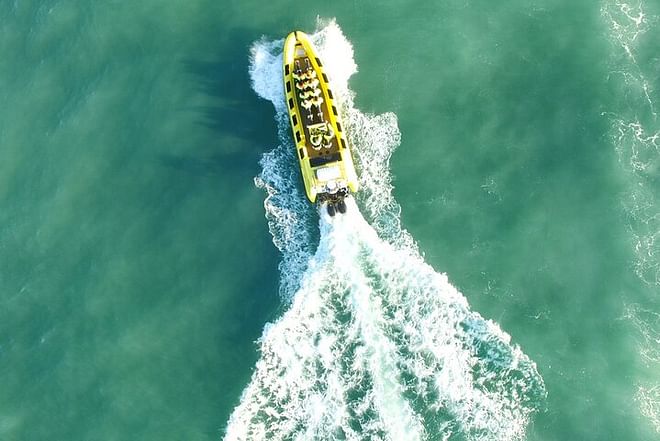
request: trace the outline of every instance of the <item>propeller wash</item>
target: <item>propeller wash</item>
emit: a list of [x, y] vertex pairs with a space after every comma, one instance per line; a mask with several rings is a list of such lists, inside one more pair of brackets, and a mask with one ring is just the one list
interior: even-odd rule
[[[400, 141], [395, 114], [365, 115], [353, 107], [353, 94], [348, 88], [348, 79], [356, 70], [351, 45], [334, 22], [319, 24], [319, 31], [309, 36], [324, 63], [353, 153], [361, 191], [345, 199], [345, 214], [333, 217], [308, 203], [300, 183], [300, 171], [283, 88], [282, 55], [284, 40], [258, 42], [253, 45], [250, 73], [255, 92], [275, 105], [281, 145], [264, 155], [257, 185], [267, 191], [266, 215], [274, 243], [282, 253], [280, 289], [287, 309], [275, 323], [267, 324], [259, 341], [261, 358], [228, 423], [225, 436], [226, 441], [251, 440], [522, 440], [530, 417], [543, 403], [547, 392], [534, 364], [493, 321], [486, 320], [470, 309], [466, 300], [446, 279], [423, 261], [410, 235], [400, 227], [399, 207], [392, 197], [388, 159]], [[320, 229], [318, 248], [313, 240]]]

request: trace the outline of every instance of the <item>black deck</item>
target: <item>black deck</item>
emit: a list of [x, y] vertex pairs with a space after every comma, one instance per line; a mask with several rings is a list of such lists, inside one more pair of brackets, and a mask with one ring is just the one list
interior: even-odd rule
[[[297, 106], [301, 116], [305, 139], [306, 154], [310, 159], [310, 166], [315, 167], [331, 162], [337, 161], [341, 159], [339, 152], [339, 139], [341, 135], [330, 123], [330, 110], [326, 98], [327, 94], [321, 72], [314, 69], [308, 57], [304, 56], [295, 58], [294, 63], [294, 71], [296, 70], [296, 66], [300, 66], [301, 70], [304, 72], [308, 66], [315, 71], [319, 82], [318, 86], [322, 92], [323, 103], [318, 106], [313, 106], [308, 110], [303, 107], [300, 93], [296, 87], [294, 95], [297, 102]], [[335, 133], [333, 138], [327, 143], [329, 147], [316, 148], [312, 145], [311, 140], [309, 126], [327, 122]]]

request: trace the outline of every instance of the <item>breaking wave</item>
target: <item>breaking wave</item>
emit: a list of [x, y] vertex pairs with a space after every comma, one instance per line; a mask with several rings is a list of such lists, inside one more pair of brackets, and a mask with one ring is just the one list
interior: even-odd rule
[[280, 145], [262, 157], [262, 170], [255, 183], [266, 191], [265, 214], [273, 240], [282, 253], [280, 290], [287, 309], [279, 320], [266, 326], [259, 342], [261, 355], [251, 379], [228, 422], [225, 441], [256, 440], [514, 440], [523, 438], [530, 415], [543, 403], [547, 391], [535, 365], [496, 324], [471, 311], [465, 298], [441, 275], [424, 262], [411, 236], [400, 225], [400, 207], [393, 198], [388, 159], [401, 140], [395, 114], [367, 115], [354, 108], [348, 80], [357, 70], [350, 45], [335, 22], [319, 23], [319, 30], [311, 36], [327, 67], [354, 154], [362, 188], [356, 199], [347, 200], [348, 213], [332, 218], [316, 210], [306, 200], [299, 183], [297, 161], [290, 137], [282, 87], [281, 58], [283, 40], [258, 42], [253, 45], [250, 72], [255, 92], [275, 105]]

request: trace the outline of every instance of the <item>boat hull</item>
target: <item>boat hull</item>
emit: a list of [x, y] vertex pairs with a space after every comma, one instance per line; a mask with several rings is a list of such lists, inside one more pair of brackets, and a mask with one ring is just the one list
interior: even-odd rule
[[313, 203], [318, 201], [336, 204], [342, 201], [345, 196], [358, 190], [358, 181], [349, 146], [330, 84], [320, 59], [307, 35], [299, 30], [289, 34], [284, 44], [283, 63], [285, 99], [303, 181], [307, 197]]

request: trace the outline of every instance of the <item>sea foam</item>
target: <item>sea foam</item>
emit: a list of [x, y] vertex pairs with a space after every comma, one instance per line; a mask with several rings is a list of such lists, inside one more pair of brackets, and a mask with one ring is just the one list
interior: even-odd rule
[[660, 172], [660, 126], [658, 118], [657, 93], [653, 86], [657, 79], [657, 74], [652, 65], [640, 61], [639, 47], [646, 34], [656, 30], [660, 17], [647, 14], [644, 1], [629, 3], [619, 0], [603, 0], [601, 13], [608, 28], [612, 51], [610, 62], [609, 82], [618, 89], [620, 101], [611, 111], [602, 113], [609, 119], [611, 130], [611, 139], [619, 158], [619, 162], [632, 184], [623, 196], [623, 205], [626, 212], [635, 258], [633, 263], [637, 277], [655, 294], [641, 305], [627, 305], [623, 316], [631, 324], [638, 341], [641, 362], [652, 374], [638, 382], [635, 397], [641, 413], [650, 421], [656, 432], [660, 433], [660, 378], [657, 374], [660, 361], [658, 346], [660, 331], [660, 316], [648, 310], [658, 308], [657, 290], [660, 285], [660, 215], [657, 179]]
[[465, 298], [449, 282], [445, 274], [438, 273], [423, 261], [411, 236], [400, 227], [400, 207], [393, 198], [388, 159], [401, 140], [395, 114], [366, 115], [355, 108], [347, 80], [357, 71], [351, 46], [335, 22], [325, 22], [311, 37], [324, 62], [336, 95], [360, 177], [361, 191], [348, 201], [348, 213], [332, 218], [309, 205], [300, 187], [295, 150], [291, 142], [282, 89], [281, 56], [283, 41], [261, 40], [253, 45], [250, 73], [256, 93], [274, 103], [281, 144], [262, 158], [262, 170], [255, 183], [266, 191], [265, 211], [274, 243], [282, 253], [280, 289], [287, 309], [277, 321], [266, 325], [260, 341], [260, 360], [227, 425], [225, 440], [421, 440], [432, 439], [505, 440], [523, 439], [530, 415], [542, 404], [546, 394], [543, 382], [533, 363], [496, 324], [471, 311]]

